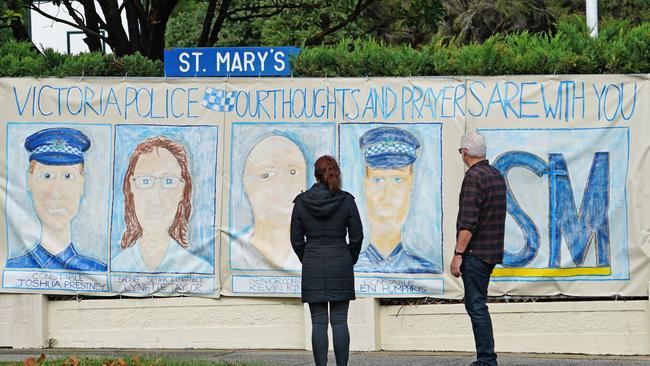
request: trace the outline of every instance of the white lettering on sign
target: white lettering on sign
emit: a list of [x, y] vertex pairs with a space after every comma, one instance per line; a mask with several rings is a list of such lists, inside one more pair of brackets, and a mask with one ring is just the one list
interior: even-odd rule
[[284, 61], [283, 58], [285, 56], [284, 52], [280, 51], [276, 53], [275, 52], [274, 58], [277, 64], [274, 67], [276, 71], [280, 71], [284, 70], [286, 66]]
[[[190, 70], [191, 66], [189, 59], [191, 53], [183, 52], [179, 54], [179, 61], [181, 64], [178, 69], [182, 72], [187, 72]], [[204, 54], [201, 52], [192, 52], [191, 54], [195, 59], [194, 65], [195, 64], [194, 72], [199, 72], [200, 68], [200, 57]]]
[[[265, 64], [269, 55], [272, 54], [272, 59], [274, 62], [273, 68], [279, 72], [286, 69], [287, 65], [285, 60], [286, 54], [282, 51], [275, 51], [272, 49], [268, 51], [245, 51], [241, 53], [235, 52], [216, 52], [216, 72], [257, 72], [261, 73], [265, 72]], [[180, 62], [184, 64], [187, 63], [189, 69], [189, 62], [182, 58], [183, 54], [179, 58]], [[182, 65], [180, 71], [186, 71]]]

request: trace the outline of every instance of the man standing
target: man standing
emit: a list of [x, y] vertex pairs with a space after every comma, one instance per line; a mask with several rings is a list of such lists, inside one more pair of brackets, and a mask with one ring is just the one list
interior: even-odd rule
[[107, 271], [106, 263], [78, 254], [72, 242], [71, 223], [78, 213], [81, 199], [84, 193], [84, 162], [83, 153], [89, 149], [91, 143], [88, 137], [79, 130], [68, 128], [49, 128], [34, 133], [25, 139], [25, 148], [30, 154], [30, 161], [27, 186], [31, 196], [35, 212], [41, 223], [41, 234], [39, 243], [28, 253], [8, 260], [6, 268], [63, 269], [85, 271]]
[[364, 186], [367, 214], [370, 224], [370, 243], [361, 253], [354, 270], [358, 272], [400, 273], [442, 273], [438, 266], [408, 249], [408, 243], [405, 248], [402, 238], [402, 231], [409, 212], [414, 181], [414, 164], [418, 156], [417, 149], [421, 147], [418, 139], [409, 131], [392, 126], [375, 128], [365, 132], [360, 139], [360, 145], [365, 161], [365, 173]]
[[506, 211], [506, 187], [505, 180], [498, 170], [489, 164], [486, 158], [486, 147], [484, 135], [474, 132], [468, 132], [461, 139], [461, 146], [458, 151], [462, 156], [463, 161], [468, 168], [463, 181], [459, 201], [459, 210], [457, 220], [457, 241], [450, 269], [453, 276], [457, 277], [462, 276], [465, 293], [465, 307], [471, 319], [477, 355], [477, 360], [470, 365], [497, 366], [497, 358], [494, 348], [493, 329], [487, 305], [487, 291], [491, 273], [495, 265], [502, 262], [504, 247], [504, 235]]

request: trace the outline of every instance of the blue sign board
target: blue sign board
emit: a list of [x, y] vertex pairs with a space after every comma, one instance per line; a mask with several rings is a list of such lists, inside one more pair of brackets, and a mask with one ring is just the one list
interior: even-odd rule
[[299, 49], [295, 47], [229, 47], [227, 48], [180, 48], [165, 51], [164, 60], [165, 75], [169, 77], [203, 77], [230, 76], [234, 77], [243, 76], [291, 76], [290, 56], [298, 53]]

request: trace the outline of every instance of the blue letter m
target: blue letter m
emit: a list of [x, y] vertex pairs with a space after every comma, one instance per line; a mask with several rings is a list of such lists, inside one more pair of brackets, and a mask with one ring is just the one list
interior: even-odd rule
[[596, 263], [597, 267], [608, 267], [610, 263], [610, 244], [608, 219], [609, 197], [609, 152], [597, 152], [594, 156], [579, 212], [577, 210], [569, 174], [564, 156], [560, 154], [549, 154], [548, 177], [549, 181], [550, 227], [550, 247], [549, 268], [560, 268], [560, 248], [563, 236], [565, 240], [575, 266], [583, 266], [589, 247], [595, 236]]

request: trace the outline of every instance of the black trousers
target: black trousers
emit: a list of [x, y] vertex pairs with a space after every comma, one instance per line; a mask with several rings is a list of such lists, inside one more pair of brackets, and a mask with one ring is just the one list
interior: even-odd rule
[[328, 303], [309, 303], [312, 322], [312, 347], [316, 366], [326, 366], [329, 342], [327, 333], [328, 327], [328, 322], [332, 324], [333, 342], [336, 361], [336, 366], [347, 366], [349, 355], [349, 349], [350, 339], [347, 320], [349, 305], [349, 301], [341, 301], [339, 302], [329, 302], [329, 313], [328, 310]]
[[494, 351], [494, 347], [493, 330], [490, 316], [487, 305], [487, 291], [491, 274], [494, 268], [494, 264], [489, 264], [477, 257], [469, 254], [462, 257], [463, 261], [461, 265], [462, 279], [464, 284], [465, 296], [465, 307], [467, 312], [470, 317], [474, 336], [477, 355], [477, 360], [480, 365], [491, 366], [497, 366], [497, 356]]

